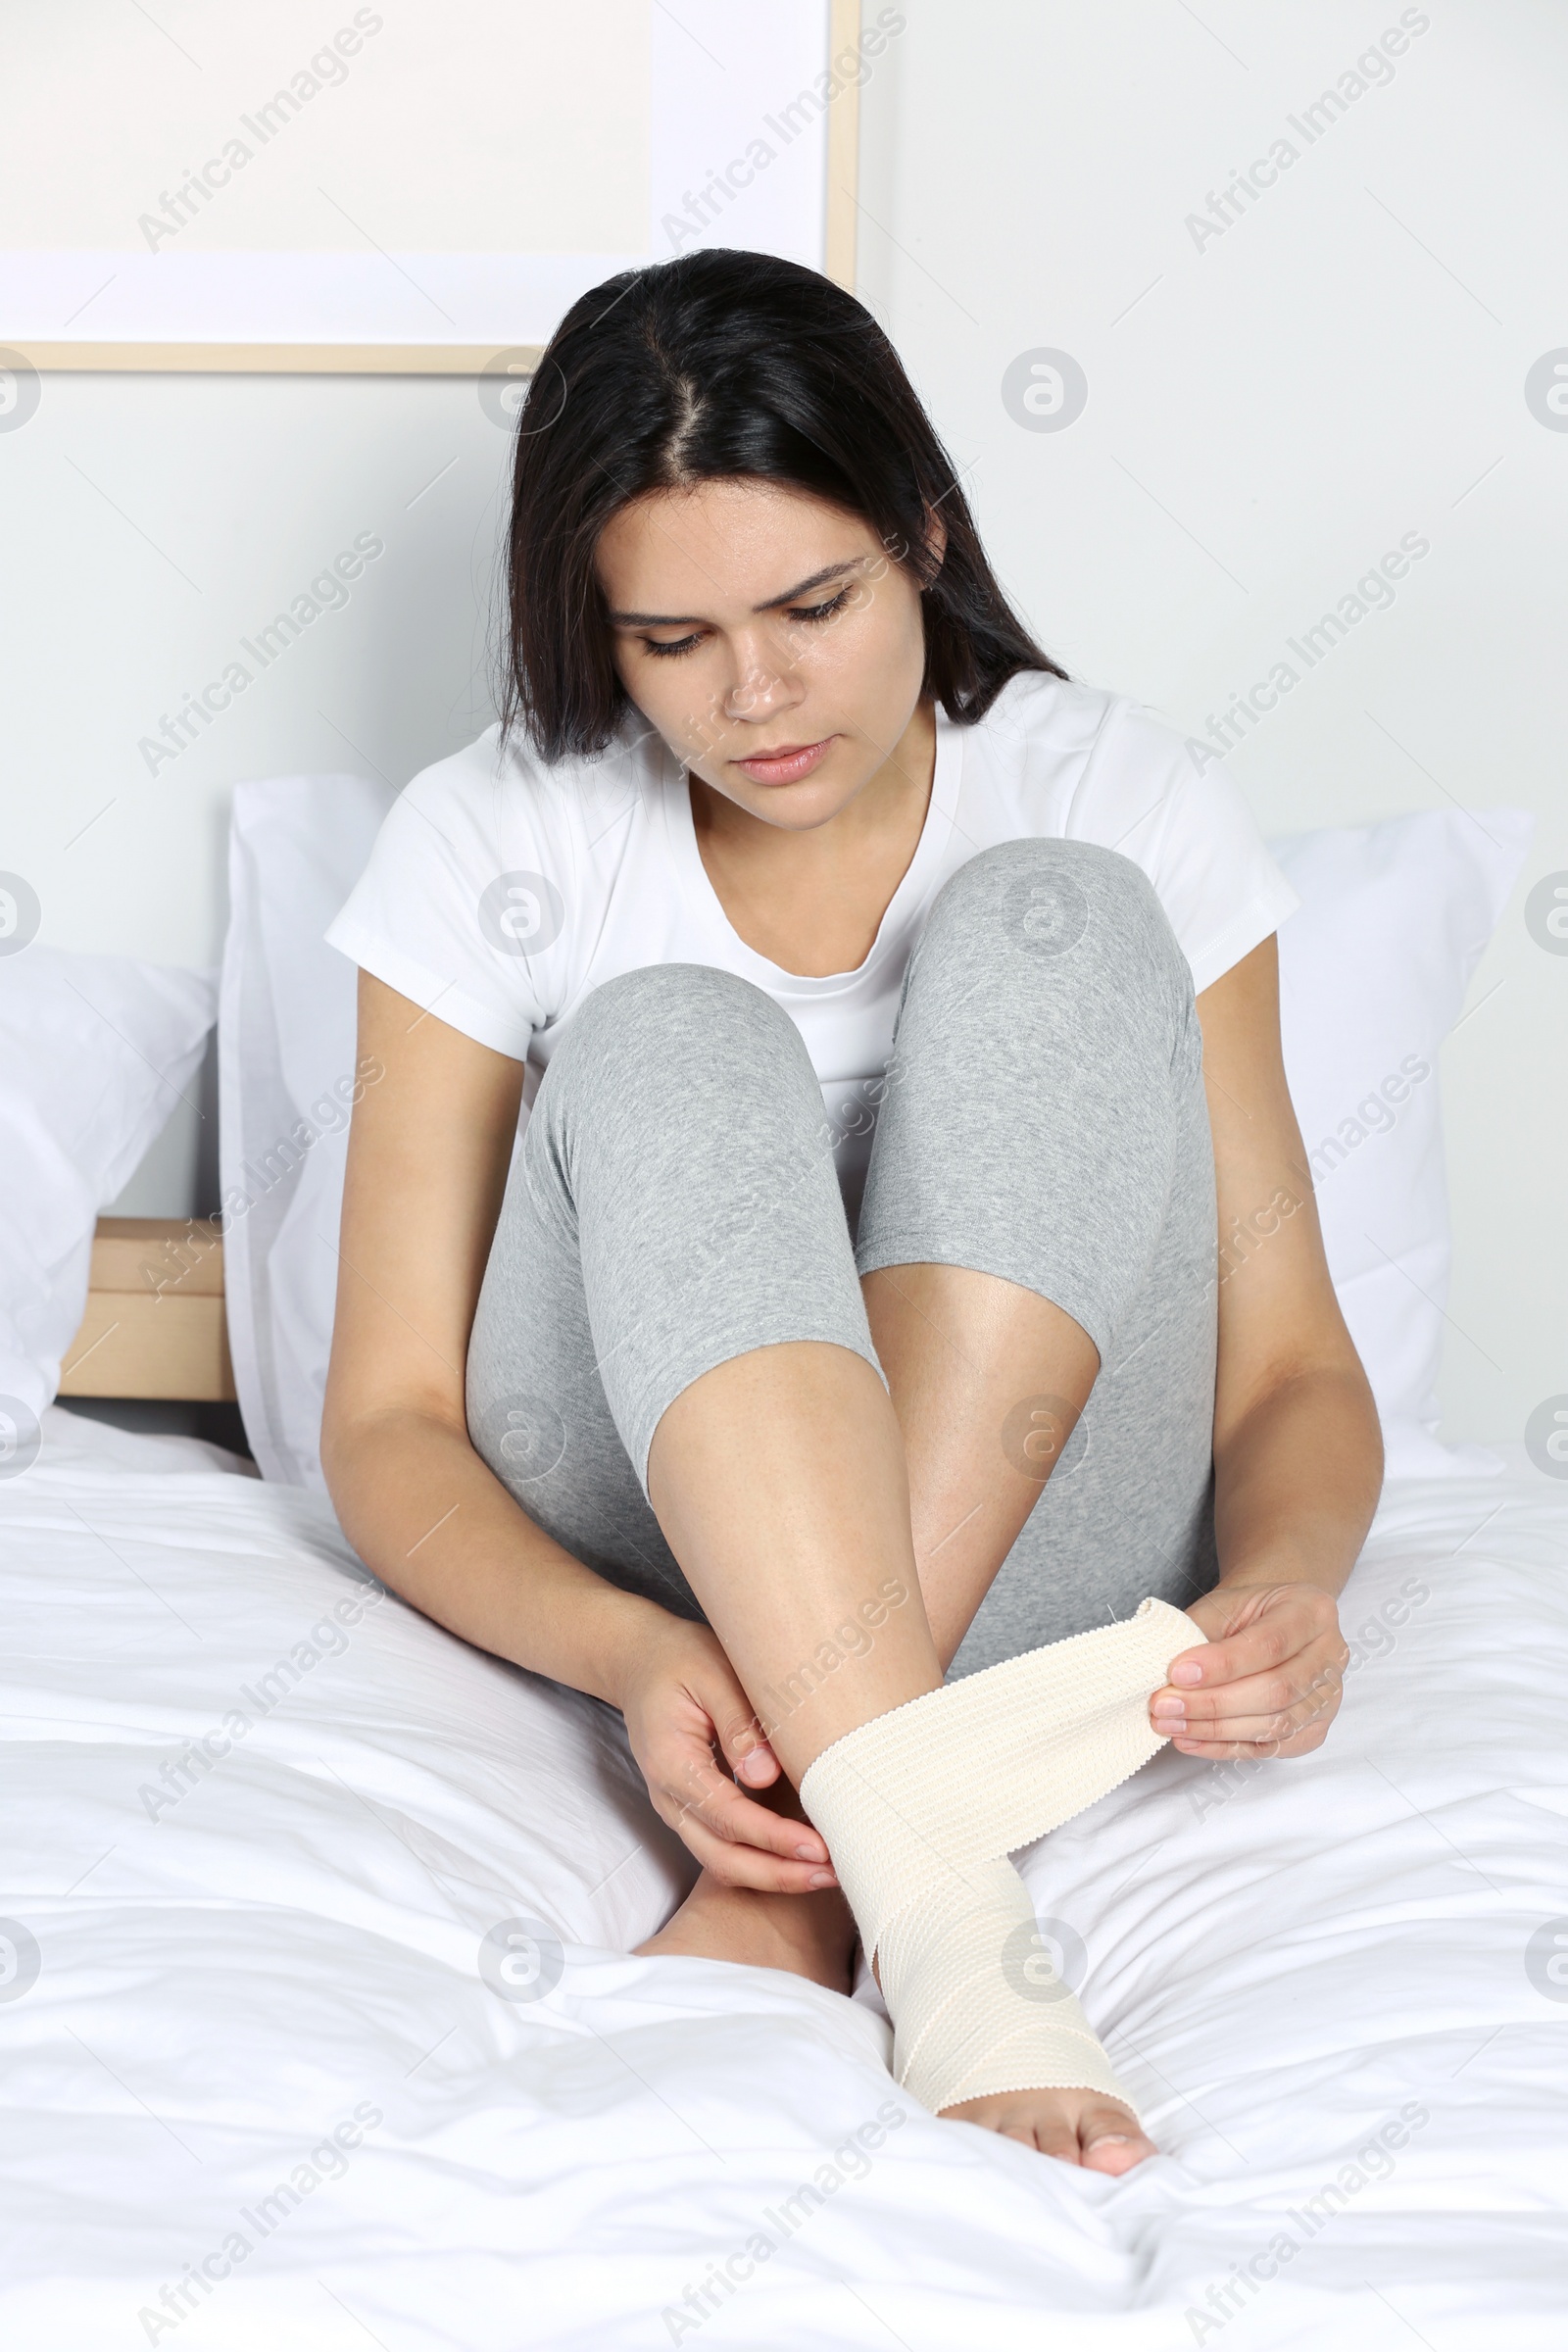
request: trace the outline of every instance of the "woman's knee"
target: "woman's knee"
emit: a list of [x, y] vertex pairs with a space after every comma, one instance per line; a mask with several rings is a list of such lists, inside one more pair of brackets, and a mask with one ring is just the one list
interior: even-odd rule
[[994, 846], [968, 860], [939, 891], [910, 964], [904, 1012], [918, 1029], [937, 1016], [933, 1008], [962, 1000], [987, 1033], [1002, 1031], [1009, 1045], [1056, 1034], [1074, 1036], [1085, 1049], [1120, 1053], [1138, 1032], [1161, 1058], [1190, 1077], [1200, 1058], [1191, 969], [1153, 886], [1138, 863], [1098, 844], [1029, 837]]
[[605, 982], [580, 1004], [554, 1052], [534, 1104], [522, 1154], [531, 1185], [575, 1201], [597, 1175], [612, 1189], [653, 1190], [668, 1200], [685, 1186], [697, 1186], [706, 1197], [729, 1196], [749, 1152], [793, 1170], [831, 1152], [821, 1094], [802, 1036], [783, 1008], [746, 979], [709, 965], [671, 964], [642, 967]]
[[620, 1085], [652, 1071], [664, 1089], [680, 1090], [695, 1077], [708, 1084], [725, 1072], [765, 1070], [780, 1080], [810, 1078], [809, 1058], [796, 1025], [763, 990], [738, 975], [706, 964], [670, 963], [640, 967], [608, 980], [592, 991], [573, 1014], [552, 1055], [546, 1079], [555, 1078], [554, 1094], [584, 1070], [599, 1084]]
[[996, 845], [978, 854], [951, 876], [933, 903], [926, 933], [956, 933], [979, 949], [1029, 958], [1030, 963], [1074, 965], [1125, 958], [1135, 947], [1174, 970], [1188, 970], [1157, 894], [1142, 866], [1119, 853], [1097, 844], [1054, 838], [1026, 837]]

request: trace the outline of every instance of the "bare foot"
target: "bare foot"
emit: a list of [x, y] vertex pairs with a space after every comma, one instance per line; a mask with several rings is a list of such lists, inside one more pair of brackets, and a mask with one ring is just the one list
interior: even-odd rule
[[[704, 1870], [692, 1891], [664, 1928], [636, 1947], [640, 1956], [692, 1956], [785, 1970], [844, 1995], [851, 1991], [856, 1930], [847, 1902], [837, 1887], [808, 1895], [778, 1894], [725, 1886]], [[942, 2110], [944, 2116], [980, 2125], [1069, 2163], [1109, 2175], [1122, 2175], [1156, 2151], [1126, 2109], [1093, 2091], [1034, 2089], [972, 2100]]]
[[837, 1886], [807, 1894], [774, 1893], [723, 1885], [704, 1870], [685, 1901], [662, 1930], [635, 1948], [641, 1956], [692, 1956], [785, 1970], [847, 1996], [853, 1982], [852, 1961], [857, 1929], [847, 1903]]
[[[1039, 2088], [986, 2096], [943, 2108], [941, 2116], [973, 2123], [1073, 2165], [1113, 2176], [1122, 2175], [1157, 2151], [1126, 2108], [1097, 2092]], [[873, 1973], [880, 1988], [880, 1970], [873, 1961]]]
[[1122, 2175], [1157, 2152], [1126, 2109], [1097, 2091], [1033, 2089], [971, 2100], [941, 2110], [945, 2117], [975, 2123], [1073, 2165], [1110, 2175]]

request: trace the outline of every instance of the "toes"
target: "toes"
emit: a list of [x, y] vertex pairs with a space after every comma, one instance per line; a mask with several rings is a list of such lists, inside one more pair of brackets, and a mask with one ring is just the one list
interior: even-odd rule
[[1034, 2094], [1012, 2094], [964, 2102], [941, 2111], [956, 2120], [970, 2122], [1064, 2163], [1119, 2177], [1157, 2152], [1126, 2109], [1108, 2102], [1079, 2104], [1077, 2098], [1047, 2092]]
[[1079, 2119], [1078, 2135], [1082, 2148], [1081, 2162], [1085, 2168], [1119, 2177], [1155, 2152], [1152, 2145], [1126, 2112], [1116, 2107], [1090, 2108]]
[[1032, 2132], [1024, 2134], [1040, 2152], [1077, 2167], [1084, 2162], [1077, 2131], [1064, 2119], [1037, 2115]]
[[1107, 2134], [1086, 2146], [1082, 2159], [1083, 2168], [1115, 2177], [1126, 2173], [1154, 2153], [1152, 2145], [1137, 2133], [1125, 2138]]

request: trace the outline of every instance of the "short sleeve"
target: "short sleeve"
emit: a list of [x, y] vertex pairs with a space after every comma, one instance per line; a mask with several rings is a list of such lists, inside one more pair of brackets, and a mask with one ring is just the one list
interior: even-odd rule
[[1184, 738], [1141, 705], [1122, 701], [1098, 742], [1076, 799], [1070, 830], [1118, 850], [1142, 864], [1153, 884], [1192, 970], [1196, 995], [1201, 993], [1278, 928], [1301, 903], [1267, 849], [1242, 789], [1206, 741]]
[[373, 976], [476, 1042], [516, 1059], [525, 1060], [532, 1034], [553, 1018], [562, 982], [553, 951], [564, 925], [563, 879], [572, 862], [531, 798], [524, 779], [497, 772], [493, 735], [416, 776], [394, 804], [379, 831], [366, 871], [324, 936], [328, 942]]

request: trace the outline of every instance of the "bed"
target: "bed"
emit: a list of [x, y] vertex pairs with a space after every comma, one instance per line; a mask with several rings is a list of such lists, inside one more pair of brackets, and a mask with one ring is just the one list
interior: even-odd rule
[[[31, 949], [0, 967], [0, 1599], [10, 1838], [0, 1918], [6, 2341], [35, 2352], [167, 2344], [234, 2352], [712, 2346], [1166, 2352], [1169, 2347], [1562, 2347], [1568, 2292], [1568, 2142], [1561, 2091], [1568, 2008], [1568, 1737], [1560, 1694], [1568, 1626], [1568, 1467], [1541, 1446], [1446, 1447], [1431, 1403], [1448, 1239], [1433, 1065], [1525, 854], [1500, 811], [1495, 860], [1441, 813], [1300, 842], [1289, 868], [1305, 904], [1283, 934], [1288, 1065], [1317, 1181], [1336, 1280], [1377, 1391], [1393, 1475], [1343, 1612], [1353, 1654], [1342, 1718], [1318, 1754], [1289, 1764], [1214, 1767], [1165, 1751], [1122, 1788], [1020, 1858], [1051, 1949], [1141, 2103], [1162, 2154], [1115, 2182], [918, 2109], [889, 2076], [890, 2029], [873, 1984], [846, 1998], [765, 1970], [628, 1955], [680, 1898], [694, 1866], [652, 1813], [612, 1709], [468, 1649], [381, 1589], [336, 1529], [315, 1456], [352, 1036], [352, 973], [332, 971], [318, 938], [384, 805], [359, 780], [290, 779], [238, 794], [223, 982]], [[196, 1069], [220, 996], [224, 1213], [218, 1229], [93, 1226]], [[238, 1396], [255, 1460], [186, 1437], [132, 1435], [47, 1398]]]
[[4, 1936], [6, 2340], [53, 2352], [152, 2344], [509, 2352], [527, 2346], [1068, 2347], [1550, 2347], [1562, 2345], [1568, 2181], [1561, 2083], [1568, 2009], [1568, 1750], [1560, 1685], [1568, 1629], [1568, 1505], [1521, 1459], [1499, 1475], [1391, 1484], [1346, 1612], [1354, 1660], [1335, 1737], [1313, 1758], [1250, 1772], [1164, 1755], [1023, 1861], [1040, 1915], [1164, 2152], [1120, 2182], [1068, 2170], [977, 2130], [934, 2120], [894, 2090], [881, 2007], [758, 1970], [627, 1955], [687, 1883], [683, 1849], [655, 1824], [610, 1710], [470, 1650], [369, 1583], [318, 1496], [262, 1482], [215, 1447], [102, 1429], [52, 1408], [46, 1458], [0, 1493], [10, 1830]]

